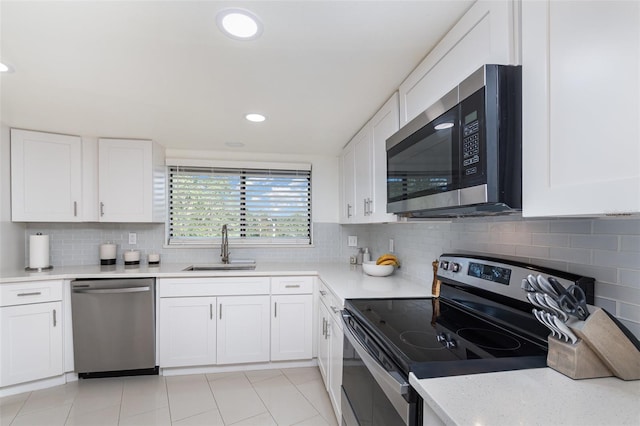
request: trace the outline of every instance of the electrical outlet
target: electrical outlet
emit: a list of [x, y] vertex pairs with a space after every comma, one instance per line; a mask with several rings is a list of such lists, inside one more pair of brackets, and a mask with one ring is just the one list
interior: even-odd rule
[[395, 249], [394, 239], [389, 239], [389, 251], [390, 253], [394, 253]]
[[137, 234], [133, 232], [129, 232], [128, 237], [128, 241], [130, 245], [136, 245], [137, 243]]
[[357, 236], [348, 236], [348, 246], [351, 247], [357, 247], [358, 244], [358, 240]]

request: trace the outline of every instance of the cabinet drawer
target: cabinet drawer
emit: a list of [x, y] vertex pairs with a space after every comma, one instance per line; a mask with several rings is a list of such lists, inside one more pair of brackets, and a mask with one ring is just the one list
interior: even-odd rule
[[56, 301], [62, 301], [62, 280], [48, 280], [46, 281], [24, 282], [18, 283], [0, 284], [0, 306], [7, 306]]
[[301, 277], [271, 277], [271, 294], [313, 294], [313, 283], [314, 277], [310, 276], [305, 276]]
[[258, 295], [263, 294], [268, 295], [270, 291], [270, 281], [269, 277], [235, 277], [231, 278], [219, 277], [213, 277], [209, 278], [180, 278], [158, 279], [158, 292], [161, 297], [202, 296], [252, 295]]
[[326, 286], [327, 285], [320, 280], [320, 285], [319, 296], [320, 300], [326, 307], [329, 312], [332, 316], [340, 316], [339, 311], [343, 306], [339, 298]]

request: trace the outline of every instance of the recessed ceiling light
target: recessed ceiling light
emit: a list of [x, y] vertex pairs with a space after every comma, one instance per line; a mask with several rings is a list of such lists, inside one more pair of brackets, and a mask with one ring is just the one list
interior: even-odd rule
[[221, 9], [216, 18], [217, 24], [221, 31], [226, 35], [237, 40], [253, 40], [259, 37], [263, 30], [261, 21], [257, 16], [248, 10], [236, 8]]
[[434, 129], [439, 130], [441, 130], [451, 128], [454, 126], [454, 123], [450, 122], [444, 122], [434, 126]]
[[11, 72], [13, 71], [12, 67], [4, 63], [0, 63], [0, 72]]
[[264, 115], [256, 113], [249, 113], [245, 115], [245, 117], [246, 119], [253, 122], [262, 122], [266, 120], [266, 118]]

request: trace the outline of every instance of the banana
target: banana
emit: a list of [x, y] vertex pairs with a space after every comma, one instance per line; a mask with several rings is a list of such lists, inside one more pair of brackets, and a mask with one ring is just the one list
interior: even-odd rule
[[383, 255], [382, 255], [376, 260], [376, 264], [379, 265], [392, 265], [398, 267], [400, 266], [399, 262], [396, 256], [392, 254], [388, 253]]

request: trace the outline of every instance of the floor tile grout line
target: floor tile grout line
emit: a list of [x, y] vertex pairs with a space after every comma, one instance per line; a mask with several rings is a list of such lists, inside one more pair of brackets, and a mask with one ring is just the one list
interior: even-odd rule
[[[295, 385], [298, 390], [302, 395], [309, 403], [318, 413], [323, 419], [326, 422], [330, 424], [332, 423], [324, 416], [322, 412], [321, 412], [315, 407], [313, 403], [298, 387], [298, 385]], [[303, 383], [300, 384], [306, 384], [317, 379], [314, 379]], [[332, 414], [335, 418], [335, 414], [332, 412], [328, 414]], [[333, 411], [333, 406], [331, 403], [331, 405]]]

